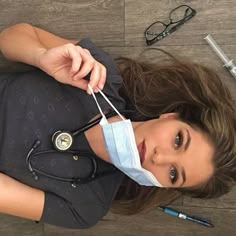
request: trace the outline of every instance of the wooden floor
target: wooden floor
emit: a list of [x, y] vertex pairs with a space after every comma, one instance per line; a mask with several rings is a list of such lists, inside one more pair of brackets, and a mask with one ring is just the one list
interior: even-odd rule
[[[202, 63], [214, 68], [219, 72], [232, 91], [234, 98], [236, 98], [236, 82], [229, 73], [222, 66], [221, 62], [205, 41], [204, 37], [210, 33], [228, 56], [236, 61], [236, 0], [156, 0], [43, 0], [0, 0], [0, 30], [6, 27], [19, 22], [27, 22], [46, 29], [54, 33], [69, 38], [78, 39], [89, 37], [97, 44], [115, 56], [122, 55], [136, 57], [146, 48], [143, 32], [148, 25], [157, 20], [168, 22], [168, 13], [178, 5], [187, 4], [196, 9], [197, 15], [177, 31], [155, 45], [155, 46]], [[208, 228], [170, 216], [156, 209], [146, 214], [133, 217], [125, 217], [117, 215], [108, 214], [104, 221], [89, 230], [68, 230], [48, 225], [1, 214], [0, 219], [0, 236], [70, 236], [81, 235], [85, 236], [110, 235], [118, 236], [127, 235], [188, 235], [224, 235], [231, 236], [236, 235], [236, 188], [231, 193], [219, 199], [206, 201], [187, 198], [181, 199], [175, 202], [171, 206], [185, 213], [198, 215], [211, 219], [216, 228]], [[8, 62], [0, 55], [0, 70], [5, 71], [26, 69], [21, 65]], [[143, 53], [147, 59], [154, 60], [160, 56], [158, 51], [154, 50]]]

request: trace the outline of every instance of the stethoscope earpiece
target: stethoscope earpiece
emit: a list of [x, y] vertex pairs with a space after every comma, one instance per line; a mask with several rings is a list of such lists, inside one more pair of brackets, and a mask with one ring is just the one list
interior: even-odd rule
[[36, 171], [32, 171], [31, 173], [33, 177], [33, 178], [36, 182], [39, 178], [37, 174], [34, 172]]
[[70, 132], [62, 131], [59, 130], [54, 133], [52, 137], [52, 141], [54, 148], [58, 151], [66, 151], [72, 146], [73, 142], [73, 137], [71, 133]]

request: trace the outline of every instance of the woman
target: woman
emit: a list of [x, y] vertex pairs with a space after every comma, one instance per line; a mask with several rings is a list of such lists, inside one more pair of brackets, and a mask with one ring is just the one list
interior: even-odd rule
[[[25, 73], [2, 73], [0, 86], [1, 92], [1, 116], [0, 121], [1, 133], [0, 186], [1, 190], [0, 208], [2, 212], [69, 228], [87, 228], [93, 225], [105, 215], [110, 208], [121, 214], [133, 214], [160, 204], [167, 203], [184, 193], [196, 197], [217, 197], [229, 191], [235, 182], [236, 165], [235, 152], [235, 114], [234, 105], [229, 92], [214, 72], [202, 66], [173, 59], [169, 62], [156, 65], [138, 62], [124, 58], [117, 60], [118, 70], [111, 57], [88, 40], [81, 40], [76, 47], [76, 41], [63, 39], [36, 27], [26, 24], [18, 24], [3, 31], [0, 35], [0, 50], [7, 59], [29, 64], [39, 68]], [[111, 154], [110, 145], [111, 140], [106, 136], [106, 129], [102, 123], [95, 125], [75, 137], [70, 153], [53, 151], [51, 139], [59, 129], [73, 131], [101, 116], [95, 102], [88, 85], [92, 88], [101, 107], [110, 124], [118, 124], [121, 119], [118, 115], [111, 113], [112, 109], [100, 93], [100, 89], [126, 118], [130, 118], [133, 131], [120, 136], [119, 131], [114, 141], [119, 140], [122, 144], [119, 149], [114, 143], [115, 155]], [[139, 158], [137, 180], [133, 174], [135, 169], [127, 170], [125, 164], [116, 164], [116, 156], [123, 147], [123, 138], [129, 140], [130, 135], [134, 135], [135, 147], [131, 155]], [[143, 180], [148, 186], [139, 185]], [[130, 146], [124, 151], [130, 151]], [[95, 173], [92, 167], [97, 167]], [[152, 176], [147, 181], [147, 175]]]

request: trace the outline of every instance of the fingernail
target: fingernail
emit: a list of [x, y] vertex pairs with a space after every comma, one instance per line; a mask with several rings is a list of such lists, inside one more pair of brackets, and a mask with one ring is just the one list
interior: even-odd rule
[[100, 85], [98, 86], [100, 90], [102, 90], [104, 86], [105, 85]]

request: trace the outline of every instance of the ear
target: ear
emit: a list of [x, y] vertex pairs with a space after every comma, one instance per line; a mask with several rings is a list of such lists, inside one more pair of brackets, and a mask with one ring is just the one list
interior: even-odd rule
[[173, 118], [177, 118], [178, 117], [178, 113], [173, 113], [175, 112], [171, 113], [165, 113], [160, 115], [159, 119]]

